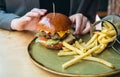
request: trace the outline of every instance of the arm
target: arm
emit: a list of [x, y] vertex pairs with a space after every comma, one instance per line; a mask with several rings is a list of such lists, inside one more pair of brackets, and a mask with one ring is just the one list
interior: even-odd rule
[[14, 14], [10, 14], [3, 12], [5, 11], [0, 10], [0, 28], [4, 29], [11, 30], [11, 21], [15, 18], [20, 17]]
[[6, 13], [5, 10], [5, 5], [4, 0], [0, 0], [0, 28], [4, 29], [11, 30], [11, 26], [10, 28], [11, 22], [11, 21], [15, 18], [20, 16], [10, 13]]

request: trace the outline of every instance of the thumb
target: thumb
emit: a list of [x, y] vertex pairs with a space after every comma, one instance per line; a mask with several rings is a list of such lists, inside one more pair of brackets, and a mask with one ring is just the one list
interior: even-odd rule
[[85, 34], [89, 32], [90, 30], [91, 25], [89, 21], [86, 23], [86, 25], [85, 29], [81, 32], [81, 34]]
[[72, 16], [70, 16], [69, 18], [73, 24], [74, 22], [75, 24], [75, 19], [74, 15]]

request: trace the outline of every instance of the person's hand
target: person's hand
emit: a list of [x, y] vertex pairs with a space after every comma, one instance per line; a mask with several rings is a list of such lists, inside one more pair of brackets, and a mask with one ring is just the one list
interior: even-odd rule
[[91, 26], [89, 19], [88, 21], [87, 17], [83, 16], [83, 14], [79, 13], [77, 14], [75, 14], [69, 17], [73, 24], [76, 24], [74, 33], [73, 34], [75, 35], [84, 34], [88, 32], [89, 32], [90, 28], [90, 24]]
[[27, 13], [23, 16], [19, 18], [16, 18], [11, 21], [11, 28], [14, 30], [20, 31], [27, 30], [32, 31], [36, 31], [37, 29], [36, 25], [39, 21], [41, 16], [46, 15], [44, 14], [48, 11], [45, 9], [39, 9], [35, 8], [33, 9], [29, 12]]

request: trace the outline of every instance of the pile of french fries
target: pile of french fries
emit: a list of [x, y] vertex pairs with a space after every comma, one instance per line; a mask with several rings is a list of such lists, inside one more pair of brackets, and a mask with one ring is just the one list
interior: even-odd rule
[[109, 67], [112, 68], [116, 67], [111, 63], [102, 59], [94, 57], [93, 54], [99, 55], [98, 54], [100, 53], [107, 47], [109, 43], [114, 41], [116, 37], [116, 33], [113, 27], [109, 22], [105, 21], [103, 23], [102, 30], [100, 31], [94, 31], [94, 33], [92, 37], [86, 42], [85, 42], [81, 39], [80, 39], [76, 41], [75, 42], [75, 43], [71, 45], [66, 42], [63, 42], [63, 46], [65, 46], [58, 52], [58, 56], [63, 56], [72, 55], [75, 57], [61, 66], [65, 69], [77, 63], [78, 62], [80, 62], [80, 60], [88, 60], [98, 62], [104, 64]]

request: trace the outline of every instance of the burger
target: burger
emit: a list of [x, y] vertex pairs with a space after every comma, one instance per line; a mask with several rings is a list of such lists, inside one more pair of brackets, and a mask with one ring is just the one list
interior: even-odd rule
[[37, 26], [39, 30], [39, 32], [37, 34], [37, 42], [39, 42], [39, 43], [47, 48], [54, 49], [61, 49], [63, 45], [62, 44], [63, 41], [65, 41], [69, 43], [72, 43], [75, 38], [74, 39], [74, 35], [73, 37], [70, 30], [71, 28], [71, 26], [72, 24], [70, 20], [66, 15], [59, 13], [49, 13], [47, 14], [41, 18], [40, 22], [37, 24]]

